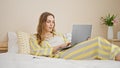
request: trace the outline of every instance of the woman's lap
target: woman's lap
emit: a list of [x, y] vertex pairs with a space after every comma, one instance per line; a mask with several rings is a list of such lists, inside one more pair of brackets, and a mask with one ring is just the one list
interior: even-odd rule
[[[112, 52], [114, 56], [115, 55], [117, 55], [113, 53], [115, 52], [116, 52], [114, 48], [116, 47], [112, 48], [110, 43], [106, 40], [104, 38], [98, 37], [93, 39], [80, 43], [79, 43], [73, 47], [64, 51], [60, 52], [60, 58], [69, 59], [77, 60], [86, 59], [92, 59], [99, 58], [104, 60], [105, 59], [111, 59], [114, 57], [112, 56], [111, 58], [111, 51], [114, 51]], [[117, 52], [118, 53], [120, 53], [119, 49]], [[114, 50], [115, 51], [112, 50], [113, 48]], [[117, 46], [116, 48], [118, 48]]]

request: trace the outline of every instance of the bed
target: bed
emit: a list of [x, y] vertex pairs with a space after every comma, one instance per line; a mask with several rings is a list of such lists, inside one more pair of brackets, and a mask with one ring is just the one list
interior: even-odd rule
[[[18, 48], [19, 49], [17, 41], [18, 39], [16, 35], [17, 34], [13, 32], [9, 32], [11, 33], [8, 33], [8, 52], [4, 53], [1, 53], [0, 56], [0, 68], [118, 68], [120, 67], [120, 63], [119, 61], [109, 60], [68, 60], [62, 59], [52, 58], [40, 56], [35, 56], [28, 54], [26, 54], [30, 51], [20, 52], [19, 52]], [[27, 40], [27, 39], [24, 39], [24, 41]], [[26, 44], [28, 43], [23, 43]], [[25, 34], [24, 37], [25, 38]], [[23, 45], [22, 43], [21, 45]], [[27, 49], [26, 47], [25, 49]], [[27, 37], [27, 34], [26, 35]]]
[[107, 60], [69, 60], [59, 59], [44, 57], [41, 56], [41, 57], [29, 55], [21, 54], [20, 54], [5, 53], [1, 54], [0, 55], [0, 68], [118, 68], [120, 67], [120, 63], [119, 61]]

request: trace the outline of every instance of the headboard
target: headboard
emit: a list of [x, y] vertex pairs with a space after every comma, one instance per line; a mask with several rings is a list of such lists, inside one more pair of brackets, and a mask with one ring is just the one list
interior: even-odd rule
[[7, 52], [8, 48], [8, 42], [0, 42], [0, 52]]

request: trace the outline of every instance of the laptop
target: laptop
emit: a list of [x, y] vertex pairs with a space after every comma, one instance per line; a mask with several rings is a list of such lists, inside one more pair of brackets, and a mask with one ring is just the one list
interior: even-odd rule
[[65, 48], [62, 48], [64, 49], [62, 50], [67, 49], [74, 46], [79, 43], [85, 41], [89, 38], [91, 37], [92, 25], [73, 25], [72, 28], [72, 33], [71, 46], [69, 46]]
[[91, 37], [91, 35], [92, 25], [73, 25], [72, 32], [72, 36], [71, 45], [76, 45], [76, 44], [84, 41]]

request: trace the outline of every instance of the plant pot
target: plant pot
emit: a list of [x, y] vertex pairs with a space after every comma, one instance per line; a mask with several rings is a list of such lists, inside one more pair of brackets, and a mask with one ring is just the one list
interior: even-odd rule
[[113, 39], [113, 26], [108, 26], [107, 38], [109, 39]]

